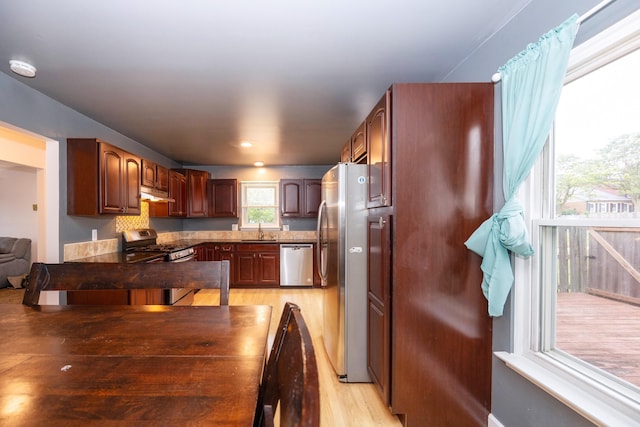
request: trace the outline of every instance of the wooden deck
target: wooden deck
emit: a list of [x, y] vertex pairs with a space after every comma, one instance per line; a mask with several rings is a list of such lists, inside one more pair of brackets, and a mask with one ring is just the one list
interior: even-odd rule
[[584, 293], [559, 293], [557, 301], [557, 320], [556, 347], [582, 359], [637, 386], [640, 386], [640, 306], [634, 305]]

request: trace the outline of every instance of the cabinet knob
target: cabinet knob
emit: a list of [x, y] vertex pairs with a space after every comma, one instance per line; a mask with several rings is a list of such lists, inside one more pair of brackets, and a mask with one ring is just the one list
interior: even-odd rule
[[379, 220], [379, 224], [380, 228], [383, 228], [384, 226], [385, 223], [386, 225], [386, 220], [383, 219], [383, 217], [380, 217]]

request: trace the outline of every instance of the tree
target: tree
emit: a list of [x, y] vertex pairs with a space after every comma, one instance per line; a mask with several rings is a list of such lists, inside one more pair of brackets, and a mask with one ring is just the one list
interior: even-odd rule
[[271, 208], [263, 208], [253, 207], [248, 209], [248, 222], [251, 224], [267, 223], [270, 224], [275, 222], [275, 209]]
[[640, 200], [640, 133], [622, 135], [608, 142], [607, 145], [598, 151], [600, 158], [599, 173], [602, 173], [603, 183], [618, 189], [619, 192], [627, 195], [632, 201], [635, 208]]
[[577, 191], [587, 194], [595, 188], [600, 181], [599, 165], [592, 160], [585, 160], [573, 155], [559, 155], [556, 161], [556, 212], [560, 214], [564, 211], [564, 205], [575, 195]]

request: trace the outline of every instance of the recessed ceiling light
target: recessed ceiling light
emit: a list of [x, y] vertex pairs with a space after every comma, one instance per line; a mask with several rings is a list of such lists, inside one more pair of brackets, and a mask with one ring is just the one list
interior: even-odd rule
[[30, 64], [22, 61], [16, 60], [10, 60], [10, 69], [15, 73], [24, 77], [33, 78], [36, 74], [36, 68]]
[[242, 147], [249, 148], [247, 147], [252, 147], [252, 143], [247, 141], [244, 141], [240, 143], [240, 146]]
[[254, 161], [254, 166], [259, 167], [265, 166], [263, 165], [265, 164], [261, 161], [256, 161], [255, 163]]

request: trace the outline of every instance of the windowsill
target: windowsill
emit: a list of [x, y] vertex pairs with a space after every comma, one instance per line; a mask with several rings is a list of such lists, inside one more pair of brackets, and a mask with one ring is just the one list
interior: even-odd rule
[[640, 417], [640, 403], [603, 385], [544, 354], [530, 352], [524, 355], [520, 355], [504, 352], [494, 352], [495, 356], [502, 361], [510, 368], [583, 416], [593, 422], [600, 425], [636, 425]]

